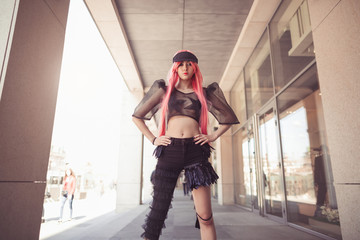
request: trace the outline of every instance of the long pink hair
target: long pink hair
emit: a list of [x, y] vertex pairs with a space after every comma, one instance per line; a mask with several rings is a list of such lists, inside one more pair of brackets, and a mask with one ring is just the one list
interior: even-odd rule
[[[199, 67], [197, 63], [190, 61], [194, 69], [194, 74], [192, 78], [192, 86], [194, 91], [197, 95], [202, 107], [201, 106], [200, 124], [201, 134], [207, 134], [208, 110], [205, 96], [204, 96], [202, 84], [203, 80]], [[178, 72], [176, 71], [181, 63], [182, 62], [174, 62], [169, 72], [167, 77], [168, 81], [168, 85], [166, 93], [164, 98], [162, 102], [162, 108], [160, 122], [160, 127], [159, 136], [165, 135], [166, 127], [165, 120], [168, 109], [168, 105], [171, 94], [174, 90], [175, 86], [179, 80]], [[181, 50], [176, 52], [174, 56], [181, 52], [191, 52], [187, 50]]]

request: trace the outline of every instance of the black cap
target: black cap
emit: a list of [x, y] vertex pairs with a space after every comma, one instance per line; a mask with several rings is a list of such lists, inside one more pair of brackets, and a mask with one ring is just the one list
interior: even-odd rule
[[190, 61], [197, 63], [198, 63], [198, 60], [196, 56], [190, 52], [180, 52], [176, 54], [173, 58], [173, 62], [177, 62]]

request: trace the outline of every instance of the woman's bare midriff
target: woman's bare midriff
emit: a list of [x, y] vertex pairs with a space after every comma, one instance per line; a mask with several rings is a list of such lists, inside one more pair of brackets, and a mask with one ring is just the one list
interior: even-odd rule
[[166, 132], [165, 135], [168, 136], [176, 138], [190, 138], [200, 133], [199, 125], [197, 121], [195, 119], [185, 116], [174, 116], [169, 119], [168, 123], [168, 127]]

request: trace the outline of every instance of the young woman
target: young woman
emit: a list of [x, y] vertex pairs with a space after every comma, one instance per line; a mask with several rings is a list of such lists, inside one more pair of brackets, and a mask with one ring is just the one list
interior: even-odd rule
[[[218, 177], [208, 160], [211, 150], [209, 143], [214, 141], [229, 129], [231, 125], [239, 123], [238, 119], [229, 105], [217, 83], [212, 83], [206, 88], [202, 87], [203, 79], [198, 64], [198, 58], [188, 50], [177, 51], [173, 58], [173, 64], [168, 75], [168, 87], [163, 80], [157, 80], [136, 108], [133, 115], [133, 121], [142, 133], [157, 147], [153, 154], [159, 159], [155, 171], [154, 192], [150, 211], [143, 227], [145, 231], [141, 236], [146, 239], [159, 239], [172, 198], [177, 179], [184, 168], [188, 186], [192, 191], [197, 217], [196, 225], [200, 230], [202, 239], [211, 240], [217, 238], [212, 214], [210, 185], [216, 182]], [[160, 129], [157, 137], [149, 130], [143, 120], [149, 120], [161, 108]], [[210, 134], [207, 133], [208, 111], [212, 113], [221, 125], [216, 131]]]
[[61, 202], [60, 213], [60, 217], [58, 221], [60, 224], [63, 220], [63, 209], [66, 201], [69, 200], [70, 216], [70, 221], [72, 218], [72, 214], [73, 210], [72, 206], [76, 184], [76, 178], [74, 173], [71, 168], [70, 168], [66, 170], [65, 175], [63, 182], [63, 186], [61, 194]]

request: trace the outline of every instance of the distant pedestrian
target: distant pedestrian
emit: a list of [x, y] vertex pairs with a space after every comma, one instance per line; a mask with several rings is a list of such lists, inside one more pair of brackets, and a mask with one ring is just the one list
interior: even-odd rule
[[180, 179], [181, 182], [183, 186], [183, 190], [184, 196], [190, 195], [189, 194], [189, 190], [187, 182], [186, 175], [183, 173]]
[[74, 173], [71, 168], [68, 168], [65, 173], [65, 176], [63, 181], [63, 185], [61, 193], [61, 199], [60, 216], [58, 221], [60, 224], [63, 220], [63, 209], [65, 204], [67, 200], [69, 200], [70, 216], [69, 220], [72, 220], [73, 206], [72, 206], [76, 184], [76, 178]]

